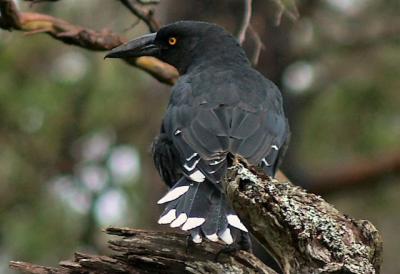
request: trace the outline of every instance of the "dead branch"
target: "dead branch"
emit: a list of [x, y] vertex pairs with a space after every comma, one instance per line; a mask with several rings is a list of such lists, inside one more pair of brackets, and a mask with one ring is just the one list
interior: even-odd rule
[[315, 170], [305, 178], [309, 183], [310, 181], [309, 188], [318, 193], [326, 193], [343, 189], [347, 189], [352, 186], [360, 186], [361, 183], [365, 185], [370, 182], [372, 183], [380, 180], [378, 179], [386, 175], [400, 172], [400, 150], [393, 153], [385, 153], [372, 157], [368, 157], [368, 159], [358, 159], [348, 163], [345, 163], [339, 166], [332, 167], [328, 170], [323, 169]]
[[160, 0], [138, 0], [136, 1], [143, 5], [152, 5], [160, 3]]
[[21, 24], [19, 14], [18, 16], [16, 5], [13, 3], [15, 2], [2, 0], [0, 2], [0, 28], [2, 28], [8, 30], [16, 29], [19, 30], [21, 29]]
[[[363, 220], [355, 220], [341, 213], [318, 196], [311, 194], [287, 181], [280, 182], [271, 179], [251, 167], [247, 167], [242, 163], [236, 163], [228, 172], [223, 184], [234, 209], [252, 233], [277, 261], [285, 274], [343, 273], [352, 274], [368, 274], [379, 273], [381, 264], [382, 242], [379, 233], [370, 222]], [[10, 263], [12, 267], [30, 273], [190, 273], [275, 273], [252, 255], [243, 251], [230, 255], [223, 254], [217, 261], [216, 256], [223, 246], [222, 244], [205, 241], [201, 245], [187, 244], [187, 236], [178, 233], [158, 232], [116, 228], [109, 228], [107, 233], [124, 237], [110, 241], [110, 248], [118, 253], [110, 256], [97, 256], [77, 254], [73, 262], [62, 262], [60, 268], [47, 268], [19, 262]]]
[[284, 272], [288, 274], [317, 273], [356, 273], [360, 274], [373, 273], [379, 273], [381, 261], [382, 241], [378, 232], [372, 224], [365, 220], [355, 220], [341, 213], [321, 198], [287, 182], [280, 182], [270, 179], [250, 168], [250, 169], [239, 163], [228, 171], [227, 177], [224, 181], [227, 195], [234, 209], [244, 222], [252, 233], [279, 263]]
[[288, 18], [294, 21], [298, 19], [300, 15], [295, 0], [271, 0], [276, 4], [277, 8], [275, 23], [277, 26], [280, 25], [282, 18], [283, 15], [286, 14]]
[[250, 23], [249, 28], [250, 33], [253, 37], [254, 43], [255, 43], [254, 50], [250, 59], [251, 59], [251, 63], [255, 66], [258, 64], [259, 58], [262, 50], [265, 49], [265, 45], [263, 43], [259, 35]]
[[151, 7], [144, 7], [142, 3], [138, 4], [132, 3], [132, 1], [128, 0], [119, 0], [126, 8], [130, 10], [133, 14], [144, 22], [148, 27], [151, 32], [155, 32], [160, 28], [160, 24], [154, 19], [154, 9]]
[[[65, 43], [96, 51], [104, 51], [109, 50], [127, 41], [127, 39], [116, 34], [108, 30], [96, 31], [72, 24], [61, 19], [39, 13], [23, 12], [19, 12], [17, 8], [12, 0], [0, 0], [0, 10], [1, 14], [0, 21], [0, 28], [8, 30], [18, 30], [23, 31], [29, 34], [45, 33], [56, 39]], [[160, 81], [167, 84], [173, 84], [179, 76], [175, 68], [153, 57], [142, 57], [126, 60], [125, 61], [132, 65], [137, 67], [147, 72]]]
[[276, 272], [266, 266], [253, 255], [242, 250], [231, 256], [223, 252], [217, 259], [216, 255], [224, 246], [221, 244], [207, 241], [199, 245], [192, 245], [188, 246], [187, 235], [178, 233], [162, 232], [155, 232], [124, 228], [108, 228], [105, 233], [118, 236], [118, 238], [109, 241], [109, 246], [115, 253], [109, 256], [98, 256], [76, 253], [73, 261], [66, 261], [60, 262], [60, 267], [45, 267], [22, 262], [11, 262], [10, 265], [13, 269], [27, 273], [44, 274], [61, 274], [72, 273], [76, 274], [91, 273], [193, 273], [199, 274], [204, 273], [254, 273], [277, 274]]
[[254, 41], [254, 49], [250, 58], [249, 58], [251, 62], [255, 67], [257, 64], [260, 56], [261, 50], [263, 50], [265, 47], [259, 36], [257, 32], [252, 26], [250, 22], [251, 21], [252, 11], [252, 0], [244, 0], [244, 4], [243, 15], [242, 20], [237, 31], [237, 32], [236, 36], [240, 45], [244, 45], [243, 44], [246, 39], [246, 35], [249, 30], [250, 33]]
[[49, 2], [56, 2], [60, 0], [25, 0], [23, 1], [30, 2], [31, 2], [31, 5], [38, 4], [36, 3]]
[[237, 34], [237, 38], [240, 44], [242, 45], [245, 39], [247, 31], [249, 27], [252, 13], [252, 0], [244, 0], [244, 5], [242, 22], [241, 23]]

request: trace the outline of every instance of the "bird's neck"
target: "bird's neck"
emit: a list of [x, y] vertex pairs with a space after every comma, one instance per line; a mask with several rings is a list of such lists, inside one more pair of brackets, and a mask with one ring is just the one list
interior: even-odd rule
[[181, 72], [186, 73], [194, 71], [206, 69], [209, 70], [214, 68], [218, 69], [219, 68], [236, 67], [234, 66], [243, 67], [250, 67], [251, 65], [244, 51], [235, 40], [231, 39], [230, 43], [216, 43], [212, 46], [202, 47], [202, 50], [198, 50], [193, 51], [192, 59], [186, 70]]
[[251, 66], [247, 58], [242, 56], [236, 56], [236, 57], [229, 55], [222, 54], [218, 55], [210, 54], [212, 55], [203, 55], [203, 57], [196, 60], [190, 64], [184, 73], [188, 73], [198, 71], [202, 71], [205, 69], [210, 71], [227, 68], [242, 67], [242, 68]]

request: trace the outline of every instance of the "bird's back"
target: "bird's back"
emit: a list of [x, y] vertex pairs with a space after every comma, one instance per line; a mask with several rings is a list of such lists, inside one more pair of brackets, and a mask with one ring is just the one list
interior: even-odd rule
[[166, 129], [172, 140], [177, 129], [185, 129], [186, 139], [190, 139], [187, 144], [200, 153], [203, 159], [212, 159], [228, 153], [242, 156], [255, 165], [261, 164], [263, 159], [274, 146], [281, 147], [288, 136], [287, 122], [283, 112], [281, 95], [277, 87], [270, 81], [250, 67], [217, 67], [207, 70], [199, 70], [182, 77], [173, 89], [169, 106], [164, 121]]
[[[200, 241], [203, 235], [214, 242], [219, 238], [229, 244], [240, 238], [240, 231], [247, 232], [247, 230], [226, 201], [220, 182], [230, 163], [230, 157], [240, 156], [252, 164], [262, 166], [268, 175], [273, 176], [285, 147], [288, 136], [288, 126], [283, 112], [281, 95], [275, 85], [250, 67], [219, 68], [215, 66], [208, 70], [198, 70], [181, 77], [173, 89], [169, 105], [163, 121], [162, 131], [154, 153], [155, 163], [164, 179], [172, 188], [159, 202], [168, 204], [159, 221], [161, 223], [169, 223], [173, 227], [180, 226], [184, 230], [190, 230], [194, 241]], [[176, 181], [172, 178], [181, 178]]]

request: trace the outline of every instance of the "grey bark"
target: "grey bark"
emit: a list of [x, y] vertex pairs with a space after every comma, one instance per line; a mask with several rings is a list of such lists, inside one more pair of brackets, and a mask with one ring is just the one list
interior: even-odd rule
[[[382, 241], [379, 233], [368, 220], [355, 220], [341, 213], [319, 196], [309, 193], [289, 182], [279, 182], [264, 175], [254, 168], [237, 161], [233, 167], [229, 168], [227, 175], [223, 182], [226, 193], [234, 209], [251, 232], [276, 260], [285, 274], [343, 273], [354, 274], [370, 274], [379, 273], [381, 263]], [[216, 256], [225, 247], [220, 243], [206, 241], [198, 245], [190, 244], [184, 234], [168, 232], [155, 232], [125, 228], [107, 228], [106, 233], [119, 237], [108, 242], [114, 253], [108, 256], [89, 255], [76, 253], [74, 260], [61, 262], [59, 267], [54, 268], [44, 267], [22, 262], [11, 262], [11, 267], [28, 273], [42, 274], [87, 273], [258, 273], [277, 274], [253, 255], [244, 251]]]
[[22, 262], [11, 262], [11, 267], [26, 273], [45, 274], [69, 274], [108, 273], [187, 273], [195, 274], [218, 273], [255, 273], [276, 274], [276, 272], [267, 267], [253, 255], [243, 251], [230, 255], [223, 253], [217, 256], [218, 252], [225, 247], [221, 244], [207, 241], [199, 245], [189, 244], [187, 235], [180, 233], [146, 231], [137, 229], [123, 228], [108, 228], [105, 233], [118, 236], [118, 238], [109, 241], [109, 247], [114, 253], [108, 256], [88, 255], [89, 254], [76, 253], [73, 261], [66, 261], [60, 262], [60, 267], [45, 267]]
[[238, 163], [229, 170], [225, 183], [225, 189], [234, 209], [247, 226], [251, 232], [279, 263], [284, 273], [293, 274], [336, 273], [352, 273], [356, 274], [379, 273], [381, 264], [382, 240], [378, 231], [368, 220], [355, 220], [340, 212], [320, 197], [288, 182], [281, 182], [267, 177], [253, 168], [247, 168], [243, 163]]

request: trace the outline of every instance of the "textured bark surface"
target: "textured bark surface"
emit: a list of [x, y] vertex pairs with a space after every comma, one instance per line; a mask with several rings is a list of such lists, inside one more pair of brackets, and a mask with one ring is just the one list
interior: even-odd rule
[[[381, 261], [382, 241], [378, 232], [370, 222], [363, 220], [355, 220], [341, 213], [318, 196], [308, 193], [303, 189], [288, 182], [280, 182], [271, 179], [251, 168], [239, 162], [230, 168], [223, 184], [232, 205], [247, 227], [265, 248], [270, 252], [280, 265], [285, 274], [343, 273], [353, 274], [366, 274], [379, 273]], [[59, 268], [48, 268], [20, 262], [12, 262], [10, 267], [30, 273], [40, 274], [45, 273], [276, 273], [251, 254], [243, 251], [228, 255], [224, 253], [217, 255], [224, 247], [222, 244], [206, 241], [199, 245], [190, 244], [186, 235], [177, 233], [163, 232], [154, 232], [124, 228], [108, 228], [106, 233], [120, 237], [110, 241], [110, 248], [116, 253], [109, 256], [95, 256], [76, 253], [74, 261], [61, 262]]]
[[199, 245], [187, 244], [188, 235], [177, 233], [144, 231], [135, 229], [123, 228], [109, 228], [105, 231], [111, 235], [116, 235], [119, 237], [109, 241], [109, 245], [115, 254], [108, 256], [98, 256], [76, 253], [74, 261], [66, 261], [60, 262], [60, 267], [44, 267], [22, 262], [11, 262], [11, 267], [26, 273], [45, 274], [56, 274], [72, 273], [76, 274], [99, 273], [194, 273], [198, 274], [215, 273], [255, 273], [276, 274], [276, 272], [267, 267], [253, 255], [244, 251], [238, 252], [232, 255], [228, 255], [224, 253], [217, 257], [218, 252], [225, 247], [224, 245], [212, 242], [204, 242]]
[[379, 273], [381, 261], [382, 241], [378, 231], [368, 220], [355, 220], [341, 213], [328, 203], [318, 196], [307, 192], [303, 189], [288, 182], [279, 182], [266, 177], [262, 174], [253, 169], [246, 168], [243, 164], [239, 163], [229, 170], [225, 183], [225, 189], [234, 209], [257, 239], [265, 246], [280, 265], [285, 273], [301, 274], [324, 273]]

